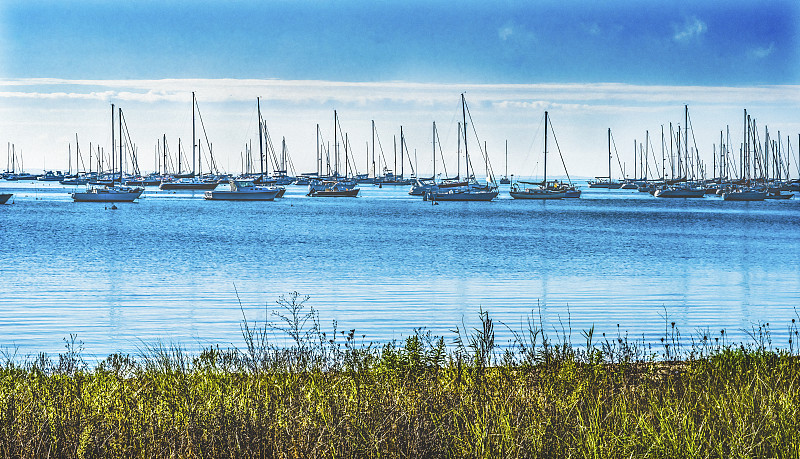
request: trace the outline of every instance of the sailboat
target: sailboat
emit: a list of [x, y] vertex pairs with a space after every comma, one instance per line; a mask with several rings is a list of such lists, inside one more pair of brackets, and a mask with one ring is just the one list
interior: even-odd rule
[[80, 152], [77, 132], [76, 134], [76, 171], [74, 175], [71, 174], [71, 152], [68, 158], [70, 172], [59, 183], [63, 185], [86, 185], [89, 181], [89, 177], [85, 173], [81, 173], [79, 166], [80, 156]]
[[214, 190], [218, 184], [217, 180], [211, 181], [204, 181], [199, 178], [195, 168], [195, 164], [202, 165], [202, 161], [196, 161], [196, 150], [197, 144], [195, 115], [196, 101], [195, 92], [192, 92], [192, 144], [193, 148], [192, 153], [192, 173], [187, 177], [183, 177], [171, 180], [162, 180], [159, 186], [160, 190]]
[[455, 182], [448, 184], [440, 184], [436, 187], [424, 195], [423, 199], [435, 201], [490, 201], [498, 196], [497, 187], [493, 180], [488, 167], [488, 158], [484, 156], [487, 166], [487, 185], [480, 185], [474, 177], [474, 169], [472, 175], [470, 172], [470, 166], [467, 137], [466, 120], [467, 106], [464, 94], [461, 94], [462, 106], [464, 151], [465, 155], [466, 172], [467, 176], [465, 181], [462, 182], [459, 176]]
[[0, 205], [4, 204], [10, 199], [13, 194], [11, 193], [0, 193]]
[[[345, 171], [344, 177], [340, 175], [339, 166], [339, 140], [341, 133], [341, 128], [338, 121], [338, 112], [334, 109], [334, 169], [332, 174], [327, 177], [318, 177], [309, 181], [307, 197], [357, 197], [361, 189], [356, 187], [356, 182], [349, 174], [350, 166], [348, 153], [349, 149], [347, 139], [343, 139], [345, 147], [345, 159], [344, 163]], [[330, 159], [327, 167], [330, 171]]]
[[[548, 199], [561, 199], [567, 197], [579, 197], [581, 192], [573, 187], [567, 187], [563, 183], [556, 181], [548, 184], [547, 177], [547, 167], [548, 139], [547, 135], [549, 122], [548, 112], [545, 110], [544, 133], [544, 176], [542, 182], [531, 182], [519, 181], [512, 184], [509, 192], [512, 198], [517, 199], [539, 200]], [[530, 185], [534, 185], [534, 187], [521, 188], [520, 184]], [[569, 196], [566, 194], [570, 192]]]
[[505, 148], [506, 146], [505, 155], [505, 174], [504, 176], [500, 178], [499, 183], [502, 184], [508, 184], [512, 183], [508, 176], [508, 142], [506, 139], [506, 141]]
[[410, 196], [423, 196], [432, 191], [446, 187], [446, 180], [437, 184], [436, 177], [436, 145], [438, 137], [438, 133], [435, 121], [433, 123], [432, 135], [433, 153], [432, 159], [433, 161], [433, 172], [431, 177], [416, 177], [412, 186], [408, 193]]
[[[213, 190], [204, 192], [204, 199], [209, 200], [246, 201], [272, 201], [276, 198], [282, 196], [285, 191], [284, 187], [256, 185], [253, 180], [242, 180], [230, 179], [230, 190]], [[257, 99], [259, 123], [259, 141], [261, 172], [260, 176], [263, 181], [264, 176], [263, 127], [260, 108], [260, 98]]]
[[[115, 176], [112, 172], [111, 179], [111, 184], [101, 187], [90, 187], [84, 192], [75, 192], [70, 195], [75, 202], [131, 202], [140, 197], [145, 188], [138, 187], [131, 187], [119, 185], [115, 185]], [[123, 162], [122, 139], [122, 108], [119, 109], [120, 150], [119, 159], [119, 182], [121, 185], [123, 176], [122, 167]], [[112, 127], [112, 157], [115, 153], [114, 150], [116, 147], [115, 143], [114, 114], [115, 109], [114, 104], [111, 105], [112, 113], [111, 121]]]
[[611, 128], [608, 128], [608, 177], [594, 177], [598, 180], [588, 182], [590, 188], [595, 188], [618, 189], [624, 185], [620, 182], [616, 182], [612, 180], [611, 167], [612, 154], [611, 153]]
[[[679, 177], [672, 186], [667, 182], [666, 177], [663, 178], [664, 184], [653, 193], [654, 197], [665, 198], [703, 198], [705, 195], [705, 188], [695, 186], [685, 178], [689, 175], [688, 163], [685, 171], [681, 171], [681, 152], [679, 151], [677, 156], [678, 160], [678, 173]], [[684, 149], [683, 154], [688, 157], [688, 105], [685, 105], [685, 122]], [[680, 140], [678, 137], [678, 148], [680, 149]], [[680, 127], [677, 134], [680, 135]], [[686, 171], [686, 175], [680, 176]]]

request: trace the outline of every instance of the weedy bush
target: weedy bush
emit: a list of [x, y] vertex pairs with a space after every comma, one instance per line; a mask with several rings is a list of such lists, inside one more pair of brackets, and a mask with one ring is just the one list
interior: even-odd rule
[[568, 322], [554, 339], [546, 333], [539, 316], [530, 315], [508, 345], [498, 346], [494, 327], [503, 326], [481, 310], [479, 327], [456, 327], [450, 340], [419, 328], [403, 341], [374, 345], [353, 330], [322, 330], [317, 312], [304, 297], [296, 293], [281, 298], [262, 322], [242, 318], [243, 349], [210, 347], [198, 353], [160, 344], [145, 346], [137, 356], [112, 354], [91, 368], [75, 335], [65, 341], [66, 351], [53, 360], [45, 353], [21, 362], [13, 352], [6, 353], [0, 374], [0, 454], [9, 457], [577, 457], [800, 457], [797, 327], [792, 320], [787, 348], [774, 349], [769, 324], [758, 324], [749, 331], [750, 343], [730, 343], [723, 330], [713, 336], [706, 330], [684, 339], [674, 323], [665, 322], [665, 336], [655, 345], [630, 339], [618, 331], [615, 337], [596, 336], [593, 328], [581, 332], [582, 345], [573, 345]]

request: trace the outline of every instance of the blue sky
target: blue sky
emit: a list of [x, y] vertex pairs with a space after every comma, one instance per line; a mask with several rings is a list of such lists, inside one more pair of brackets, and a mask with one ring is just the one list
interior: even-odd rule
[[720, 131], [731, 125], [732, 141], [740, 143], [742, 109], [747, 108], [770, 133], [796, 136], [800, 131], [800, 2], [568, 1], [445, 2], [399, 1], [372, 2], [246, 1], [207, 2], [133, 1], [129, 2], [6, 0], [0, 3], [0, 143], [15, 143], [31, 168], [65, 168], [68, 146], [78, 132], [81, 142], [109, 145], [108, 119], [109, 103], [124, 107], [133, 138], [143, 151], [150, 151], [165, 133], [173, 144], [191, 133], [191, 92], [195, 90], [220, 164], [238, 164], [242, 145], [257, 137], [254, 109], [257, 95], [274, 138], [285, 137], [299, 170], [313, 170], [317, 122], [326, 130], [336, 109], [355, 146], [371, 139], [371, 120], [375, 120], [387, 145], [402, 124], [411, 150], [430, 152], [430, 123], [436, 120], [446, 149], [454, 150], [460, 93], [466, 91], [482, 142], [487, 140], [496, 170], [501, 170], [504, 142], [509, 141], [509, 171], [528, 176], [540, 170], [541, 134], [535, 129], [548, 109], [572, 175], [592, 176], [605, 172], [606, 131], [611, 126], [622, 155], [632, 163], [632, 140], [643, 141], [646, 131], [660, 135], [661, 125], [683, 124], [683, 104], [689, 104], [701, 154], [708, 163]]
[[404, 81], [478, 83], [619, 82], [641, 84], [795, 84], [800, 76], [800, 5], [793, 1], [747, 2], [740, 1], [716, 2], [634, 1], [598, 2], [553, 1], [493, 2], [473, 1], [451, 2], [391, 1], [314, 2], [304, 1], [250, 2], [181, 2], [157, 1], [113, 2], [28, 1], [6, 0], [2, 13], [3, 53], [2, 77], [119, 78], [266, 78], [347, 81]]

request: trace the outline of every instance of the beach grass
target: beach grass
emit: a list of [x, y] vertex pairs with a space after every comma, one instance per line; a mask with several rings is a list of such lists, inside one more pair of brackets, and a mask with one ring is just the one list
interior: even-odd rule
[[508, 345], [496, 345], [495, 321], [482, 311], [478, 328], [455, 327], [450, 337], [438, 337], [419, 329], [402, 342], [372, 344], [354, 330], [322, 330], [316, 313], [303, 296], [293, 294], [280, 299], [264, 322], [242, 321], [242, 348], [209, 347], [199, 352], [188, 352], [178, 345], [144, 345], [137, 355], [114, 354], [91, 365], [84, 359], [81, 344], [74, 335], [66, 340], [65, 352], [53, 357], [42, 354], [22, 360], [8, 354], [0, 374], [0, 453], [4, 457], [555, 457], [800, 457], [800, 363], [796, 350], [797, 329], [793, 320], [787, 345], [774, 348], [768, 323], [754, 326], [748, 343], [727, 343], [724, 331], [684, 338], [674, 324], [665, 323], [665, 336], [656, 343], [631, 342], [624, 336], [595, 336], [593, 328], [582, 332], [577, 344], [566, 334], [551, 339], [533, 314]]

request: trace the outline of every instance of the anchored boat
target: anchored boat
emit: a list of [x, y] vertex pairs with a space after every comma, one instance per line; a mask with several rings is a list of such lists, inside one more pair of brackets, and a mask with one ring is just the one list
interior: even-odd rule
[[[144, 188], [115, 185], [115, 177], [112, 173], [111, 180], [111, 184], [101, 187], [95, 187], [89, 188], [84, 192], [75, 192], [70, 195], [74, 202], [131, 202], [139, 198], [144, 190]], [[112, 155], [115, 155], [114, 118], [114, 104], [112, 104]], [[120, 148], [119, 164], [120, 164], [119, 181], [121, 184], [123, 175], [122, 168], [123, 160], [122, 143], [121, 141]], [[119, 108], [119, 125], [120, 134], [122, 131], [122, 109]]]

